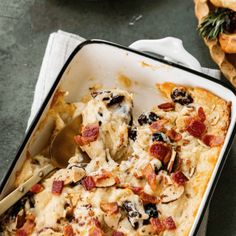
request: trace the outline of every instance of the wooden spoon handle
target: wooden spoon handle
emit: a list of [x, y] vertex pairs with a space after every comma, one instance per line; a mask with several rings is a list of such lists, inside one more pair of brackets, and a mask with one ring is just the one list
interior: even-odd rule
[[49, 164], [39, 170], [30, 178], [9, 194], [3, 199], [0, 202], [0, 215], [1, 215], [7, 210], [15, 203], [20, 199], [30, 190], [33, 185], [39, 182], [39, 181], [53, 170], [56, 168], [53, 165]]

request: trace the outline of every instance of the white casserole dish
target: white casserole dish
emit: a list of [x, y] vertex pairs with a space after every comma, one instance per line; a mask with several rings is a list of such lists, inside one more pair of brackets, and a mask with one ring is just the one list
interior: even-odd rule
[[[100, 84], [105, 88], [122, 87], [135, 94], [134, 101], [134, 116], [141, 113], [143, 111], [148, 110], [154, 105], [163, 101], [162, 95], [158, 93], [155, 87], [155, 83], [171, 82], [184, 85], [204, 88], [212, 92], [226, 100], [232, 101], [231, 120], [223, 148], [214, 170], [203, 198], [190, 233], [191, 236], [196, 234], [207, 206], [213, 193], [215, 186], [232, 143], [236, 130], [235, 126], [236, 118], [236, 98], [235, 91], [229, 86], [206, 75], [179, 65], [162, 60], [156, 58], [132, 49], [108, 42], [97, 40], [92, 40], [84, 42], [77, 47], [71, 55], [62, 69], [34, 121], [29, 129], [21, 146], [12, 164], [6, 174], [0, 186], [1, 198], [11, 191], [15, 177], [16, 171], [20, 169], [26, 157], [27, 150], [33, 155], [38, 154], [46, 144], [48, 140], [53, 127], [52, 120], [48, 119], [46, 123], [40, 124], [44, 117], [50, 105], [53, 95], [58, 88], [68, 91], [67, 102], [75, 102], [88, 93], [88, 89], [96, 84]], [[123, 76], [127, 77], [132, 81], [130, 87], [124, 87], [119, 79]]]

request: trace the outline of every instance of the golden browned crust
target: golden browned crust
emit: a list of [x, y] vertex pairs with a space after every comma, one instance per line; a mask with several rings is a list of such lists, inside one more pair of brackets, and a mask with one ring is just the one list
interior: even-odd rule
[[[228, 102], [224, 100], [216, 95], [202, 88], [196, 88], [188, 87], [188, 90], [192, 92], [191, 93], [194, 99], [194, 102], [203, 107], [205, 111], [207, 117], [209, 117], [216, 116], [209, 122], [208, 126], [214, 125], [213, 132], [218, 133], [219, 133], [223, 131], [224, 136], [228, 128], [230, 122], [231, 110], [231, 102]], [[158, 89], [162, 92], [165, 97], [170, 98], [170, 95], [172, 91], [177, 85], [173, 83], [164, 83], [162, 84], [158, 84], [156, 85]]]
[[[204, 145], [199, 141], [199, 146], [191, 147], [189, 151], [191, 154], [190, 161], [195, 160], [197, 164], [196, 170], [194, 176], [187, 182], [185, 190], [187, 198], [184, 204], [184, 213], [187, 220], [184, 220], [179, 226], [179, 228], [182, 228], [181, 235], [189, 235], [191, 228], [197, 213], [207, 186], [219, 157], [222, 145], [210, 148], [211, 149], [205, 149]], [[203, 107], [206, 117], [205, 123], [207, 127], [207, 131], [209, 134], [213, 134], [225, 137], [228, 128], [230, 123], [231, 109], [231, 102], [226, 101], [214, 94], [204, 89], [200, 88], [186, 87], [191, 94], [194, 100], [193, 105], [199, 107]], [[173, 83], [164, 83], [162, 84], [158, 84], [157, 87], [168, 98], [170, 98], [170, 94], [175, 87], [178, 86]], [[185, 156], [187, 156], [187, 152], [185, 152]]]
[[[227, 54], [223, 51], [221, 46], [218, 40], [210, 40], [204, 39], [205, 44], [208, 46], [212, 59], [217, 63], [220, 69], [226, 78], [231, 82], [234, 87], [236, 87], [236, 65], [233, 64], [232, 61], [236, 61], [236, 57], [233, 53], [230, 61], [228, 57], [227, 58]], [[207, 0], [194, 0], [195, 4], [195, 13], [198, 19], [199, 23], [201, 22], [203, 18], [209, 14], [209, 1]], [[222, 4], [228, 2], [226, 1], [217, 0], [213, 1]], [[227, 1], [230, 2], [236, 2], [234, 1]], [[232, 6], [234, 6], [233, 3]], [[232, 9], [235, 7], [231, 8]]]
[[213, 5], [217, 7], [228, 8], [233, 10], [236, 11], [236, 0], [210, 0]]
[[[161, 168], [162, 165], [159, 160], [149, 155], [150, 142], [146, 141], [153, 136], [149, 124], [137, 126], [138, 134], [136, 138], [137, 142], [132, 144], [133, 152], [135, 158], [130, 161], [124, 160], [125, 164], [116, 165], [114, 161], [110, 162], [104, 162], [104, 165], [111, 173], [119, 179], [119, 183], [122, 188], [112, 188], [104, 190], [104, 188], [114, 187], [114, 185], [97, 186], [98, 188], [87, 195], [83, 186], [65, 186], [70, 183], [78, 183], [86, 174], [92, 176], [90, 172], [98, 171], [98, 165], [103, 165], [103, 163], [97, 162], [103, 156], [92, 155], [99, 158], [95, 161], [99, 164], [88, 165], [85, 170], [77, 167], [81, 171], [73, 172], [72, 166], [68, 168], [58, 170], [55, 174], [45, 179], [42, 183], [44, 190], [37, 195], [34, 195], [36, 204], [34, 207], [35, 219], [37, 219], [34, 231], [39, 232], [45, 228], [46, 220], [53, 218], [51, 225], [56, 226], [63, 226], [68, 219], [58, 221], [57, 218], [63, 219], [65, 211], [64, 207], [68, 197], [74, 209], [81, 209], [75, 213], [78, 220], [82, 215], [87, 217], [87, 210], [92, 213], [92, 209], [82, 209], [79, 204], [85, 205], [94, 203], [94, 199], [96, 199], [96, 205], [100, 206], [100, 203], [113, 202], [119, 206], [123, 206], [124, 199], [137, 199], [136, 205], [140, 211], [144, 214], [143, 205], [138, 196], [129, 188], [124, 186], [136, 186], [146, 191], [154, 197], [157, 197], [158, 205], [158, 213], [161, 220], [171, 216], [177, 226], [175, 230], [167, 230], [159, 234], [163, 236], [188, 235], [191, 229], [195, 219], [204, 194], [218, 159], [229, 124], [230, 119], [231, 103], [226, 101], [207, 90], [196, 87], [183, 86], [172, 83], [165, 83], [161, 84], [156, 84], [157, 89], [161, 91], [166, 98], [170, 100], [173, 89], [177, 87], [182, 88], [192, 99], [190, 103], [181, 104], [175, 101], [175, 109], [170, 111], [164, 111], [158, 106], [154, 106], [153, 111], [168, 122], [163, 135], [167, 134], [171, 127], [181, 134], [181, 139], [175, 141], [175, 146], [171, 147], [174, 160], [178, 157], [180, 161], [178, 169], [187, 179], [185, 185], [173, 183], [173, 175], [177, 170], [161, 170], [156, 174], [156, 185], [157, 189], [152, 190], [150, 184], [143, 179], [138, 178], [133, 173], [139, 173], [136, 171], [141, 171], [143, 178], [143, 166], [154, 161], [156, 168]], [[65, 125], [67, 120], [77, 112], [80, 106], [75, 104], [67, 104], [65, 101], [65, 93], [61, 92], [55, 94], [55, 98], [52, 106], [48, 113], [55, 122], [53, 135]], [[190, 118], [201, 118], [198, 113], [201, 107], [205, 116], [204, 123], [207, 128], [202, 135], [209, 134], [223, 138], [221, 143], [212, 146], [205, 143], [201, 137], [192, 136], [186, 129], [186, 122], [183, 130], [180, 126], [181, 121], [186, 121]], [[25, 177], [30, 177], [34, 171], [48, 163], [48, 159], [41, 155], [33, 156], [27, 152], [27, 157], [23, 167], [17, 176], [17, 183], [19, 184], [25, 181]], [[124, 230], [125, 235], [157, 235], [154, 229], [151, 225], [146, 226], [144, 225], [136, 231], [130, 225], [127, 219], [128, 226], [120, 221], [120, 216], [116, 216], [110, 220], [117, 223], [112, 229], [119, 226], [120, 229]], [[55, 197], [51, 194], [52, 185], [53, 181], [58, 178], [65, 183], [64, 193]], [[96, 209], [90, 217], [99, 216], [100, 221], [109, 223], [101, 207], [96, 207]], [[69, 161], [76, 167], [79, 159], [75, 156]], [[91, 112], [82, 106], [84, 115], [91, 116]], [[104, 224], [104, 232], [111, 230], [111, 226]], [[78, 227], [78, 221], [71, 221], [74, 227]], [[90, 225], [84, 224], [80, 226], [87, 230]], [[96, 104], [89, 108], [95, 110]], [[169, 196], [168, 202], [163, 199]], [[85, 194], [86, 198], [79, 198]], [[94, 146], [93, 150], [97, 149], [98, 146]], [[90, 222], [88, 217], [85, 222]], [[125, 174], [129, 169], [129, 175]], [[15, 228], [15, 221], [12, 223]], [[107, 124], [112, 124], [109, 120]], [[52, 212], [52, 207], [56, 210]], [[148, 231], [145, 227], [150, 227]], [[85, 235], [85, 231], [80, 235]], [[45, 235], [49, 234], [48, 230]], [[114, 221], [117, 217], [118, 221]], [[130, 107], [132, 103], [130, 100]]]
[[219, 36], [219, 42], [223, 51], [227, 53], [236, 53], [236, 33], [232, 34], [227, 34], [221, 33]]

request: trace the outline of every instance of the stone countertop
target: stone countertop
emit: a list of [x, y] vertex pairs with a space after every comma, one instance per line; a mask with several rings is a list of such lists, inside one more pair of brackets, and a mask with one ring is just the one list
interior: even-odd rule
[[[208, 50], [196, 31], [197, 23], [194, 14], [194, 3], [190, 0], [134, 0], [130, 1], [120, 0], [37, 0], [0, 0], [0, 107], [0, 126], [1, 130], [0, 141], [0, 179], [2, 177], [13, 159], [17, 149], [23, 138], [29, 115], [35, 86], [48, 38], [50, 33], [59, 29], [80, 35], [86, 38], [100, 38], [121, 44], [128, 45], [138, 39], [153, 39], [173, 36], [182, 39], [186, 49], [200, 61], [202, 66], [217, 68], [211, 59]], [[207, 236], [224, 235], [231, 236], [236, 235], [236, 157], [236, 142], [234, 141], [233, 147], [230, 153], [211, 202]]]

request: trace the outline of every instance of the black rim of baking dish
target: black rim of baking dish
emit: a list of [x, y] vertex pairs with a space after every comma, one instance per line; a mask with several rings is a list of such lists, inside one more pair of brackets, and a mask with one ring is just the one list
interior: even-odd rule
[[[85, 46], [91, 44], [104, 44], [125, 50], [160, 62], [183, 70], [194, 74], [202, 77], [206, 79], [214, 82], [228, 89], [236, 96], [236, 90], [229, 84], [202, 73], [186, 67], [172, 62], [161, 59], [146, 53], [138, 51], [134, 49], [110, 42], [107, 41], [94, 39], [95, 40], [87, 40], [78, 45], [71, 54], [65, 63], [52, 86], [49, 92], [41, 106], [29, 128], [26, 133], [22, 143], [18, 149], [17, 153], [6, 173], [4, 175], [0, 184], [0, 193], [1, 193], [19, 158], [21, 154], [33, 132], [35, 127], [40, 119], [42, 114], [61, 79], [66, 69], [76, 54]], [[236, 133], [236, 127], [234, 123], [234, 127], [231, 135], [220, 164], [218, 170], [214, 179], [208, 195], [206, 198], [206, 201], [198, 221], [194, 231], [193, 235], [196, 235], [201, 223], [208, 205], [210, 201], [221, 173], [227, 157], [231, 148], [234, 137]]]

